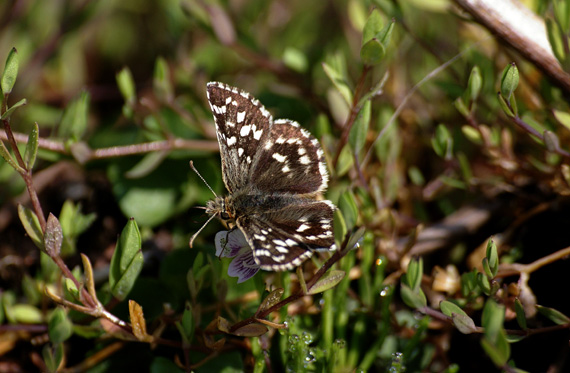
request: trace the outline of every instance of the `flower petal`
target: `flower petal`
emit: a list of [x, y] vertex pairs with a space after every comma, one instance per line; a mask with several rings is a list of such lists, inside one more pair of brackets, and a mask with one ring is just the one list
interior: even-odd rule
[[232, 260], [228, 269], [228, 275], [232, 277], [238, 277], [238, 283], [242, 283], [255, 275], [259, 270], [259, 266], [255, 263], [253, 255], [253, 250], [248, 246], [241, 250], [237, 256]]
[[221, 257], [235, 257], [239, 252], [242, 248], [248, 246], [248, 244], [242, 232], [238, 229], [235, 229], [231, 231], [221, 231], [216, 234], [215, 239], [216, 252], [216, 256]]

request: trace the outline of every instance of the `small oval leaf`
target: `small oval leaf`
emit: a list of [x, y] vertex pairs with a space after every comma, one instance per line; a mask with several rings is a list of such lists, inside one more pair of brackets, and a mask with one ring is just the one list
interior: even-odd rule
[[257, 313], [260, 313], [270, 308], [276, 304], [280, 301], [284, 293], [284, 289], [283, 288], [280, 288], [273, 290], [263, 301], [259, 307]]
[[19, 64], [18, 56], [16, 48], [12, 48], [7, 58], [3, 74], [0, 83], [1, 90], [4, 95], [10, 94], [15, 83], [17, 76], [18, 72]]
[[59, 307], [53, 311], [50, 317], [48, 325], [48, 333], [50, 340], [54, 343], [59, 343], [63, 342], [69, 338], [72, 334], [72, 324], [63, 308]]
[[47, 220], [46, 231], [44, 235], [44, 245], [46, 253], [51, 257], [59, 256], [61, 249], [63, 238], [62, 228], [60, 224], [58, 219], [51, 213], [50, 213]]
[[135, 220], [131, 218], [122, 232], [111, 260], [109, 275], [109, 281], [111, 288], [111, 293], [120, 300], [124, 300], [132, 288], [142, 268], [143, 262], [143, 258], [141, 250], [141, 238], [139, 230]]
[[39, 220], [35, 213], [31, 210], [27, 208], [22, 205], [18, 205], [18, 214], [21, 221], [27, 234], [31, 238], [34, 243], [40, 250], [45, 251], [44, 246], [43, 233], [40, 225]]
[[308, 294], [317, 294], [323, 292], [332, 288], [335, 286], [345, 277], [346, 273], [341, 270], [330, 270], [309, 289], [308, 290]]

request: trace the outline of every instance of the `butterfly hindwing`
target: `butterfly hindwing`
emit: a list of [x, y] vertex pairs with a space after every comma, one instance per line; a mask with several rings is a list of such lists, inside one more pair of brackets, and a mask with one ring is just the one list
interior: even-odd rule
[[296, 202], [284, 208], [262, 212], [248, 216], [244, 216], [237, 219], [237, 224], [244, 234], [253, 251], [255, 260], [262, 269], [276, 271], [289, 270], [297, 266], [312, 255], [315, 250], [322, 249], [334, 250], [335, 246], [332, 226], [334, 207], [329, 201], [318, 201], [302, 198], [298, 198]]

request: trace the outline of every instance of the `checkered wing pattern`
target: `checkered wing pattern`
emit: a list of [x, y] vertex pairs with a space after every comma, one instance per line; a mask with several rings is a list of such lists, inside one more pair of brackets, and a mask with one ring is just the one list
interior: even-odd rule
[[247, 93], [219, 82], [210, 82], [207, 86], [207, 94], [209, 103], [215, 119], [217, 136], [221, 155], [223, 180], [230, 194], [250, 184], [250, 176], [253, 163], [258, 155], [259, 150], [270, 134], [273, 121], [270, 114], [259, 101], [252, 97]]
[[332, 226], [334, 207], [329, 201], [317, 201], [305, 199], [300, 199], [295, 203], [281, 209], [261, 212], [248, 216], [242, 216], [237, 219], [237, 225], [245, 234], [247, 241], [253, 249], [255, 262], [264, 270], [282, 271], [295, 268], [312, 255], [315, 250], [322, 249], [335, 250], [335, 246]]
[[258, 151], [253, 171], [250, 178], [252, 185], [261, 191], [272, 193], [284, 193], [305, 194], [326, 191], [328, 180], [328, 176], [324, 160], [324, 155], [317, 140], [312, 136], [297, 123], [289, 120], [276, 120], [272, 127], [270, 136], [265, 141]]
[[223, 179], [230, 194], [226, 199], [211, 201], [207, 210], [211, 215], [226, 216], [242, 231], [253, 251], [254, 260], [264, 270], [279, 271], [293, 269], [311, 256], [315, 249], [335, 249], [332, 225], [334, 206], [330, 201], [314, 201], [315, 195], [327, 189], [328, 177], [323, 152], [317, 140], [294, 121], [282, 119], [274, 121], [269, 112], [252, 96], [236, 88], [217, 82], [207, 84], [208, 99], [214, 116], [221, 156]]

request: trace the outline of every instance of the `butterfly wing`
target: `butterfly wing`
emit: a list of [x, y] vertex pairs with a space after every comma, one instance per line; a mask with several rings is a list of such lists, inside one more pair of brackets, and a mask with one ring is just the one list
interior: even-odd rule
[[242, 231], [253, 251], [255, 261], [263, 270], [280, 271], [289, 270], [295, 268], [312, 255], [315, 250], [321, 249], [336, 250], [332, 226], [334, 206], [330, 201], [316, 201], [299, 197], [295, 202], [283, 208], [240, 217], [236, 221], [238, 227]]
[[273, 120], [270, 114], [259, 101], [243, 91], [219, 82], [209, 82], [207, 86], [207, 97], [215, 119], [217, 136], [221, 154], [223, 180], [230, 194], [250, 183], [251, 170], [259, 150], [263, 146], [270, 134]]
[[327, 189], [328, 177], [323, 152], [317, 140], [307, 131], [300, 127], [299, 123], [289, 120], [282, 119], [274, 121], [270, 135], [258, 150], [251, 175], [251, 182], [254, 187], [261, 192], [270, 193], [282, 193], [305, 194], [322, 192]]

